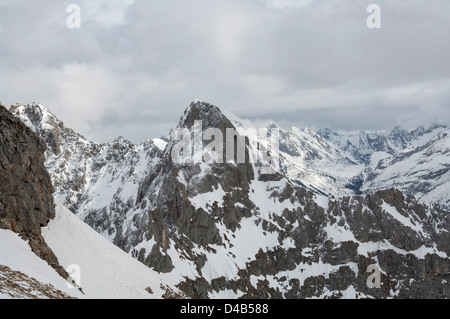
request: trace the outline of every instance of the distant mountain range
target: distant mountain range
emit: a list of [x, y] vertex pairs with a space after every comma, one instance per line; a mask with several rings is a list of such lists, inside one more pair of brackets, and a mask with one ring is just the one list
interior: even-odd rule
[[448, 210], [450, 206], [450, 129], [443, 125], [434, 125], [426, 128], [422, 127], [408, 131], [396, 127], [390, 133], [368, 132], [345, 132], [326, 129], [315, 132], [308, 129], [302, 129], [294, 128], [287, 130], [280, 128], [281, 134], [280, 150], [281, 154], [281, 169], [290, 179], [315, 192], [329, 196], [359, 195], [392, 187], [402, 190], [404, 193], [413, 195], [419, 200]]

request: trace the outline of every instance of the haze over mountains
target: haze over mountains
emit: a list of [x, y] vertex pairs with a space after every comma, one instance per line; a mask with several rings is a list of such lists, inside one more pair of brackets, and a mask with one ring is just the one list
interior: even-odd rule
[[[46, 241], [65, 266], [79, 263], [83, 270], [101, 262], [99, 250], [93, 250], [89, 261], [69, 252], [69, 246], [64, 246], [60, 227], [66, 227], [70, 245], [77, 246], [76, 236], [96, 237], [77, 222], [66, 208], [110, 242], [121, 248], [130, 260], [123, 263], [123, 269], [130, 273], [142, 265], [147, 271], [139, 273], [149, 284], [138, 284], [127, 293], [117, 286], [115, 296], [211, 298], [263, 298], [386, 297], [449, 298], [450, 214], [446, 211], [450, 206], [450, 151], [449, 128], [443, 125], [420, 127], [411, 131], [394, 128], [390, 133], [318, 131], [297, 128], [285, 129], [273, 124], [267, 128], [280, 130], [279, 161], [274, 174], [261, 174], [268, 162], [180, 164], [172, 160], [171, 151], [178, 140], [154, 138], [136, 145], [120, 137], [110, 143], [96, 143], [69, 129], [44, 106], [35, 104], [15, 104], [9, 110], [46, 143], [45, 165], [54, 188], [57, 214], [43, 232]], [[226, 128], [236, 128], [238, 136], [246, 136], [246, 156], [254, 156], [262, 144], [270, 146], [266, 137], [250, 134], [248, 128], [224, 115], [218, 107], [202, 101], [193, 101], [181, 117], [178, 127], [192, 128], [196, 120], [201, 120], [204, 128], [217, 128], [225, 135]], [[369, 265], [376, 265], [381, 271], [381, 288], [370, 288], [367, 283]], [[93, 276], [85, 288], [102, 297], [101, 275]], [[115, 252], [111, 258], [127, 258]], [[80, 237], [80, 245], [89, 249]]]
[[281, 137], [282, 169], [288, 177], [299, 182], [312, 190], [323, 194], [337, 196], [367, 193], [371, 191], [395, 187], [409, 194], [413, 195], [418, 199], [448, 209], [450, 204], [449, 198], [450, 182], [450, 148], [449, 127], [436, 124], [429, 127], [420, 127], [409, 131], [396, 127], [389, 133], [365, 132], [337, 132], [326, 129], [315, 132], [308, 129], [301, 130], [296, 128], [285, 130], [281, 129]]

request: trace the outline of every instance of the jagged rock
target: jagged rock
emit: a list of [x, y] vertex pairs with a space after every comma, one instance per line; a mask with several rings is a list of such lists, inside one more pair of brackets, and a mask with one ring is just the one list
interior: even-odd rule
[[68, 277], [67, 272], [60, 266], [56, 257], [52, 251], [47, 245], [41, 234], [41, 227], [45, 226], [55, 215], [53, 193], [53, 187], [48, 173], [44, 165], [44, 153], [47, 145], [30, 129], [4, 107], [0, 105], [0, 204], [0, 228], [8, 229], [19, 234], [23, 239], [28, 241], [33, 252], [48, 263], [64, 278]]
[[158, 245], [154, 245], [150, 253], [145, 258], [145, 252], [140, 256], [139, 260], [153, 269], [159, 272], [163, 272], [164, 273], [172, 271], [174, 267], [170, 256], [162, 252], [160, 247]]
[[358, 262], [358, 256], [357, 249], [359, 244], [351, 241], [342, 242], [337, 244], [329, 240], [322, 245], [321, 249], [321, 253], [323, 262], [328, 263], [332, 265], [339, 265], [346, 264], [350, 262]]
[[48, 284], [43, 283], [33, 278], [28, 277], [26, 274], [12, 270], [6, 266], [0, 265], [0, 294], [7, 295], [15, 299], [40, 299], [44, 298], [55, 299], [76, 299], [72, 297]]

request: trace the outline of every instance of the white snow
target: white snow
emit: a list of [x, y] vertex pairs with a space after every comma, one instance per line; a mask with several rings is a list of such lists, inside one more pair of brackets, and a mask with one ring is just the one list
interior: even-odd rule
[[424, 233], [422, 228], [418, 222], [416, 225], [412, 223], [410, 219], [406, 217], [399, 213], [395, 207], [389, 205], [385, 202], [383, 200], [382, 209], [389, 214], [395, 219], [401, 223], [405, 226], [410, 228], [413, 230], [422, 234]]
[[281, 192], [286, 186], [286, 180], [274, 181], [265, 182], [255, 179], [251, 181], [250, 188], [249, 199], [254, 203], [258, 205], [259, 209], [259, 216], [264, 219], [269, 219], [269, 215], [272, 213], [273, 214], [281, 215], [285, 209], [293, 210], [300, 206], [298, 203], [292, 204], [289, 199], [282, 202], [280, 202], [278, 196], [271, 196], [274, 191]]
[[[138, 299], [143, 298], [161, 298], [160, 284], [157, 273], [153, 271], [110, 242], [87, 225], [60, 204], [56, 203], [56, 216], [46, 227], [42, 228], [43, 237], [56, 255], [61, 265], [66, 268], [70, 265], [74, 264], [79, 266], [81, 270], [81, 285], [86, 298], [101, 298], [114, 299], [119, 298], [123, 299], [128, 298]], [[153, 295], [146, 291], [147, 286], [151, 288]]]
[[223, 198], [226, 194], [223, 189], [221, 185], [222, 184], [218, 184], [217, 188], [210, 192], [199, 194], [190, 199], [190, 201], [194, 206], [196, 209], [203, 208], [207, 213], [216, 201], [218, 206], [219, 207], [223, 207]]
[[329, 198], [326, 196], [321, 195], [317, 194], [315, 194], [315, 202], [321, 207], [325, 209], [325, 211], [327, 210], [329, 203]]
[[28, 243], [20, 238], [19, 235], [11, 231], [0, 229], [0, 265], [8, 266], [11, 270], [21, 272], [45, 284], [49, 284], [73, 297], [83, 298], [83, 295], [76, 289], [70, 289], [67, 284], [66, 280], [59, 276], [54, 269], [43, 260], [33, 253]]
[[152, 140], [155, 145], [162, 151], [164, 151], [166, 146], [167, 146], [167, 142], [159, 138], [155, 138]]

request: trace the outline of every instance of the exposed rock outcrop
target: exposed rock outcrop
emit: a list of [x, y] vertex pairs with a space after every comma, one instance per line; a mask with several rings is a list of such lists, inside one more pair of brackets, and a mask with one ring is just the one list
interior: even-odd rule
[[55, 215], [54, 207], [53, 188], [50, 177], [44, 165], [46, 145], [35, 133], [4, 107], [0, 105], [0, 228], [7, 229], [17, 233], [28, 242], [34, 253], [47, 262], [64, 278], [68, 277], [67, 272], [60, 266], [56, 257], [41, 235], [41, 227], [45, 226]]
[[4, 294], [14, 299], [76, 299], [68, 295], [52, 286], [52, 285], [43, 283], [20, 272], [12, 270], [6, 266], [0, 265], [0, 294]]

